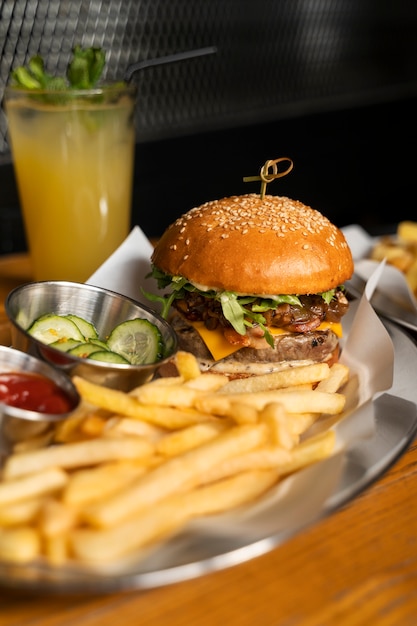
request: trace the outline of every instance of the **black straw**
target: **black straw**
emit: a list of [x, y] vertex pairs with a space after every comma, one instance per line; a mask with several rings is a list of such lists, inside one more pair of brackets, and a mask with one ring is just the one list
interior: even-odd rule
[[163, 57], [140, 61], [130, 65], [127, 69], [124, 78], [125, 82], [130, 82], [133, 75], [137, 71], [151, 67], [182, 61], [216, 53], [218, 49], [214, 46], [207, 47], [168, 55]]

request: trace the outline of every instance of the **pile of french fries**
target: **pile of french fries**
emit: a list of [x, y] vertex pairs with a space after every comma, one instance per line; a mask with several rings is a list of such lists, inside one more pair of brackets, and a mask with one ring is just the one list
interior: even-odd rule
[[404, 274], [411, 291], [417, 298], [417, 222], [409, 221], [401, 221], [397, 227], [397, 232], [395, 236], [386, 236], [381, 238], [373, 247], [370, 258], [379, 262], [385, 259], [387, 263], [394, 266]]
[[333, 454], [336, 434], [330, 427], [313, 436], [306, 435], [307, 428], [325, 416], [337, 420], [347, 402], [342, 390], [349, 377], [349, 370], [344, 364], [307, 364], [256, 377], [231, 381], [222, 374], [201, 373], [196, 360], [189, 352], [178, 352], [176, 359], [178, 375], [156, 379], [127, 393], [99, 386], [79, 377], [73, 379], [82, 399], [80, 407], [67, 419], [54, 425], [20, 421], [9, 425], [7, 436], [12, 448], [3, 465], [0, 484], [0, 561], [25, 563], [37, 560], [57, 566], [73, 563], [103, 566], [133, 556], [139, 558], [144, 550], [184, 529], [188, 522], [198, 517], [217, 514], [255, 501], [287, 475]]

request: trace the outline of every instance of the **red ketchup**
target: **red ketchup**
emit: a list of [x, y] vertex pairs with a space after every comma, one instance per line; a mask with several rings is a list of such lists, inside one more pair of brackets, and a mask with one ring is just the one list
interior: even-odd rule
[[6, 373], [0, 373], [0, 401], [8, 405], [31, 411], [39, 412], [49, 414], [61, 414], [69, 412], [73, 407], [70, 399], [64, 391], [60, 389], [56, 383], [44, 376], [38, 374], [22, 372], [8, 372]]

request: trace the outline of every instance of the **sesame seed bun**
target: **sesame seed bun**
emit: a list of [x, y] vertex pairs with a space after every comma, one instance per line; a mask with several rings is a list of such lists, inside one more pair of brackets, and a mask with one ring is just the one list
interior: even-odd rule
[[197, 286], [218, 291], [231, 291], [241, 294], [265, 295], [284, 294], [313, 294], [325, 292], [342, 284], [352, 276], [353, 262], [350, 250], [342, 232], [320, 213], [299, 201], [284, 197], [267, 195], [262, 199], [258, 194], [248, 194], [211, 201], [192, 209], [179, 218], [164, 232], [154, 251], [151, 262], [168, 275], [183, 277]]

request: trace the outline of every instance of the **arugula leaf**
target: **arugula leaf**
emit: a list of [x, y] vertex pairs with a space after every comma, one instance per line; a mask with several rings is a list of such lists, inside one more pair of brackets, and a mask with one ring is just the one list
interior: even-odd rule
[[[204, 297], [213, 298], [220, 302], [224, 316], [239, 334], [246, 335], [246, 327], [253, 327], [256, 323], [264, 332], [264, 338], [270, 346], [274, 347], [273, 337], [266, 326], [266, 321], [262, 313], [275, 308], [282, 303], [287, 303], [297, 306], [302, 306], [298, 296], [285, 294], [259, 300], [259, 296], [238, 296], [235, 292], [225, 291], [221, 292], [209, 291], [201, 291], [182, 277], [168, 275], [153, 265], [151, 271], [146, 277], [153, 277], [157, 282], [159, 289], [170, 289], [172, 293], [162, 296], [156, 296], [147, 292], [142, 289], [143, 294], [152, 301], [161, 302], [163, 310], [161, 314], [166, 320], [170, 308], [175, 299], [183, 299], [186, 291], [199, 291]], [[336, 293], [335, 288], [320, 294], [328, 305]]]
[[260, 303], [254, 305], [252, 308], [253, 311], [261, 312], [276, 308], [280, 304], [284, 303], [288, 303], [295, 306], [301, 306], [301, 303], [298, 297], [293, 295], [282, 295], [268, 299], [262, 299]]
[[169, 286], [173, 291], [168, 295], [160, 295], [162, 296], [155, 295], [141, 288], [143, 295], [152, 302], [159, 302], [162, 306], [161, 316], [165, 319], [167, 319], [169, 311], [175, 299], [182, 299], [184, 296], [183, 291], [188, 282], [185, 278], [177, 277], [171, 277], [165, 274], [156, 268], [155, 267], [153, 272], [149, 273], [146, 277], [150, 277], [151, 276], [157, 280], [158, 288], [163, 289]]
[[238, 301], [238, 297], [236, 293], [224, 291], [220, 295], [220, 302], [222, 307], [223, 313], [225, 317], [239, 334], [245, 335], [246, 329], [244, 320], [245, 316], [244, 309]]
[[330, 290], [321, 294], [321, 295], [327, 304], [330, 304], [331, 301], [335, 295], [336, 291], [336, 289], [332, 289]]

